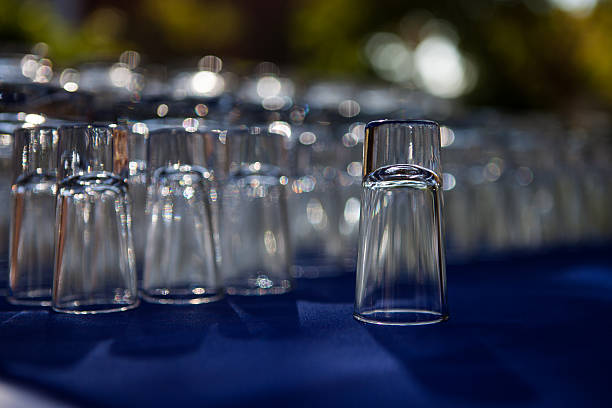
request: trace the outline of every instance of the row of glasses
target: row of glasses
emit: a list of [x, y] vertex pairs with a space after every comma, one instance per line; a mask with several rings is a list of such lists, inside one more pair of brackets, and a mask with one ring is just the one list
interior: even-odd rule
[[602, 120], [596, 127], [588, 121], [565, 125], [555, 118], [532, 114], [524, 118], [497, 114], [481, 113], [453, 125], [454, 132], [451, 143], [442, 149], [445, 165], [447, 208], [446, 226], [450, 260], [454, 262], [504, 251], [531, 251], [570, 245], [604, 242], [610, 239], [612, 218], [606, 209], [612, 198], [612, 184], [608, 181], [610, 172], [609, 159], [612, 149], [610, 142], [610, 124]]
[[[205, 303], [222, 298], [224, 285], [230, 294], [250, 294], [285, 293], [293, 284], [289, 271], [290, 253], [286, 201], [286, 137], [255, 126], [191, 131], [181, 128], [162, 128], [147, 135], [147, 239], [142, 294], [146, 300], [161, 303]], [[131, 213], [128, 192], [130, 131], [115, 125], [70, 125], [19, 129], [15, 133], [10, 275], [10, 301], [17, 304], [49, 304], [49, 296], [54, 310], [71, 313], [93, 313], [129, 310], [139, 304], [131, 231]], [[385, 122], [368, 124], [362, 197], [362, 231], [358, 267], [355, 317], [362, 321], [385, 324], [423, 324], [447, 319], [441, 217], [441, 180], [439, 176], [439, 130], [435, 122]]]
[[[116, 86], [110, 83], [105, 91], [107, 95], [94, 105], [107, 106], [97, 117], [113, 115], [121, 119], [126, 100], [136, 120], [157, 117], [169, 127], [172, 117], [181, 119], [172, 126], [181, 126], [184, 121], [206, 122], [211, 119], [231, 122], [237, 118], [244, 123], [260, 123], [262, 128], [285, 134], [289, 143], [288, 190], [288, 213], [294, 276], [328, 276], [344, 269], [354, 270], [359, 219], [359, 192], [361, 156], [364, 124], [375, 117], [407, 118], [416, 116], [443, 117], [455, 128], [455, 143], [443, 147], [442, 154], [446, 156], [447, 222], [450, 261], [512, 249], [531, 249], [605, 238], [611, 221], [605, 210], [610, 196], [607, 182], [610, 166], [598, 158], [608, 149], [591, 136], [599, 129], [610, 129], [609, 123], [590, 127], [580, 124], [586, 137], [576, 142], [575, 130], [557, 126], [530, 114], [526, 118], [504, 115], [492, 110], [466, 113], [449, 102], [397, 89], [350, 85], [345, 82], [330, 82], [284, 92], [286, 78], [281, 78], [276, 70], [266, 70], [251, 88], [263, 98], [256, 114], [248, 114], [243, 106], [232, 105], [232, 98], [241, 97], [239, 93], [225, 92], [214, 98], [196, 92], [172, 93], [166, 87], [160, 92], [147, 95], [147, 88], [136, 98], [128, 92], [112, 93]], [[130, 192], [134, 205], [132, 218], [137, 269], [141, 281], [143, 277], [146, 228], [146, 160], [142, 154], [140, 159], [130, 159]], [[83, 70], [78, 95], [83, 89], [102, 93], [86, 84], [97, 82]], [[99, 71], [102, 76], [127, 72], [110, 66]], [[210, 79], [212, 74], [196, 74], [184, 83], [194, 85], [196, 79]], [[275, 96], [267, 95], [279, 86], [282, 92]]]
[[213, 122], [202, 123], [194, 119], [179, 126], [171, 119], [163, 122], [145, 121], [139, 125], [152, 129], [147, 135], [147, 194], [144, 224], [136, 227], [146, 231], [142, 293], [145, 300], [162, 303], [206, 303], [220, 299], [224, 294], [241, 295], [279, 294], [291, 290], [293, 281], [289, 271], [290, 253], [286, 201], [286, 169], [287, 153], [283, 137], [258, 126], [219, 126]]
[[127, 133], [116, 126], [83, 124], [54, 127], [33, 127], [15, 131], [14, 158], [14, 177], [11, 193], [11, 228], [9, 302], [20, 304], [52, 305], [54, 310], [73, 313], [92, 313], [103, 311], [127, 310], [138, 305], [138, 300], [130, 224], [130, 207], [126, 180], [128, 159]]
[[[150, 132], [136, 132], [140, 128], [112, 125], [67, 125], [58, 127], [34, 127], [16, 130], [13, 162], [15, 167], [12, 194], [9, 301], [18, 304], [52, 305], [54, 310], [75, 313], [90, 313], [125, 310], [138, 306], [138, 285], [132, 225], [145, 236], [141, 286], [142, 297], [148, 301], [162, 303], [205, 303], [220, 299], [224, 293], [248, 295], [279, 294], [292, 289], [286, 195], [287, 179], [286, 172], [287, 154], [284, 137], [257, 126], [236, 126], [227, 129], [161, 126]], [[131, 207], [133, 199], [127, 190], [136, 184], [146, 184], [146, 208], [137, 217]], [[146, 145], [146, 173], [142, 178], [142, 144], [143, 139]]]

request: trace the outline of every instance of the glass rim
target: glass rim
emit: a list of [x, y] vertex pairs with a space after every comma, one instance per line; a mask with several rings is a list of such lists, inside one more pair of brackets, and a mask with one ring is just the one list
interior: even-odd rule
[[284, 138], [290, 139], [290, 137], [284, 134], [272, 131], [269, 128], [269, 124], [257, 123], [249, 125], [231, 125], [224, 128], [223, 131], [226, 131], [228, 136], [237, 134], [242, 135], [247, 135], [258, 136], [260, 135]]
[[230, 129], [225, 127], [205, 126], [207, 125], [199, 126], [194, 130], [187, 130], [184, 126], [176, 125], [169, 125], [147, 131], [149, 136], [154, 135], [173, 133], [198, 134], [215, 133], [219, 133], [224, 132]]
[[85, 122], [81, 123], [77, 123], [60, 125], [56, 129], [61, 130], [65, 130], [98, 129], [104, 129], [111, 130], [120, 126], [115, 123], [111, 122], [107, 123], [88, 123]]
[[33, 125], [35, 126], [21, 127], [20, 127], [14, 130], [14, 134], [16, 135], [25, 134], [36, 131], [57, 131], [59, 128], [59, 126], [39, 125]]
[[368, 122], [365, 129], [373, 129], [381, 126], [388, 125], [396, 124], [401, 125], [422, 125], [435, 126], [440, 127], [440, 124], [436, 121], [424, 119], [411, 119], [407, 120], [395, 119], [382, 119]]

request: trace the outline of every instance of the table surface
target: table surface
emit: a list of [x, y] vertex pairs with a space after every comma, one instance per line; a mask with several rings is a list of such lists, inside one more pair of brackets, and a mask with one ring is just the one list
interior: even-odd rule
[[211, 406], [216, 407], [250, 406], [285, 407], [342, 406], [481, 407], [500, 405], [525, 407], [612, 406], [612, 380], [608, 371], [612, 365], [612, 247], [594, 249], [568, 249], [540, 255], [512, 256], [462, 265], [448, 267], [450, 321], [438, 325], [411, 327], [379, 327], [356, 322], [351, 316], [355, 282], [352, 276], [299, 281], [297, 290], [288, 295], [253, 298], [230, 297], [213, 304], [193, 306], [168, 306], [145, 304], [130, 312], [91, 316], [70, 316], [35, 308], [25, 309], [0, 303], [0, 379], [72, 406], [105, 407]]

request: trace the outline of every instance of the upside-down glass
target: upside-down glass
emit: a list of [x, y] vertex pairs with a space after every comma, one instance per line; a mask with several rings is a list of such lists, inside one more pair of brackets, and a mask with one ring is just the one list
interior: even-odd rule
[[11, 190], [11, 220], [9, 302], [16, 304], [41, 305], [47, 306], [51, 304], [51, 295], [53, 282], [54, 243], [57, 170], [57, 156], [58, 138], [57, 129], [52, 127], [18, 128], [14, 133], [13, 166], [13, 182]]
[[[10, 197], [12, 170], [13, 130], [19, 126], [14, 123], [4, 121], [0, 114], [0, 201], [7, 207], [10, 201]], [[0, 211], [0, 294], [5, 296], [8, 285], [8, 268], [9, 250], [10, 220], [9, 211]]]
[[218, 133], [190, 131], [183, 128], [168, 128], [150, 132], [148, 140], [148, 159], [147, 164], [149, 179], [147, 202], [148, 227], [142, 295], [147, 301], [161, 303], [205, 303], [221, 299], [224, 293], [218, 270], [215, 240], [215, 226], [213, 206], [216, 199], [215, 158], [219, 148]]
[[225, 142], [227, 155], [226, 162], [229, 170], [227, 179], [224, 183], [222, 197], [221, 237], [223, 254], [223, 278], [228, 294], [249, 295], [280, 294], [289, 291], [293, 285], [290, 269], [291, 256], [290, 252], [287, 215], [286, 190], [288, 179], [285, 174], [287, 154], [284, 135], [268, 132], [258, 127], [229, 129]]
[[437, 123], [428, 121], [400, 121], [384, 120], [367, 124], [364, 151], [360, 233], [354, 317], [362, 322], [392, 325], [403, 325], [436, 323], [447, 319], [445, 264], [442, 230], [442, 193], [440, 165], [440, 131]]
[[69, 313], [93, 313], [121, 311], [136, 307], [139, 303], [137, 290], [130, 220], [130, 206], [126, 180], [128, 172], [127, 132], [117, 126], [73, 125], [59, 127], [59, 142], [58, 187], [56, 218], [56, 246], [53, 295], [52, 304], [54, 310]]
[[128, 184], [131, 203], [131, 220], [135, 262], [139, 287], [142, 282], [144, 267], [145, 249], [147, 228], [146, 205], [147, 176], [146, 167], [146, 141], [148, 137], [148, 127], [143, 123], [128, 124], [129, 170]]
[[291, 178], [288, 190], [288, 209], [292, 249], [294, 258], [293, 269], [294, 276], [300, 278], [304, 277], [311, 278], [335, 276], [343, 272], [343, 244], [341, 227], [342, 199], [338, 185], [342, 175], [334, 166], [338, 161], [335, 149], [336, 142], [330, 126], [308, 123], [301, 126], [294, 126], [292, 134], [294, 138], [290, 151], [291, 159]]

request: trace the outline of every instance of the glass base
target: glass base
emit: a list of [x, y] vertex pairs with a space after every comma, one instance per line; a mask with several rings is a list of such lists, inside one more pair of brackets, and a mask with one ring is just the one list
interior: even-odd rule
[[7, 297], [7, 301], [11, 304], [15, 305], [32, 306], [51, 306], [51, 289], [39, 289], [25, 292], [12, 292], [12, 294]]
[[75, 301], [64, 303], [60, 305], [54, 304], [52, 305], [52, 309], [57, 312], [72, 314], [94, 314], [118, 312], [125, 311], [136, 308], [139, 304], [139, 300], [137, 299], [132, 303], [110, 303], [106, 301], [95, 302], [87, 301], [88, 302]]
[[150, 303], [167, 304], [186, 304], [199, 304], [208, 303], [220, 300], [224, 297], [224, 291], [217, 289], [194, 288], [186, 289], [172, 289], [162, 288], [164, 289], [144, 290], [141, 293], [141, 297], [146, 301]]
[[370, 324], [403, 326], [414, 325], [424, 325], [442, 322], [448, 320], [449, 316], [438, 312], [414, 309], [399, 309], [377, 309], [366, 311], [359, 313], [355, 312], [353, 316], [356, 320]]
[[230, 295], [248, 296], [277, 295], [286, 293], [292, 290], [293, 286], [293, 282], [287, 279], [275, 282], [274, 284], [268, 283], [263, 287], [254, 285], [244, 284], [243, 282], [239, 283], [226, 282], [226, 293]]

